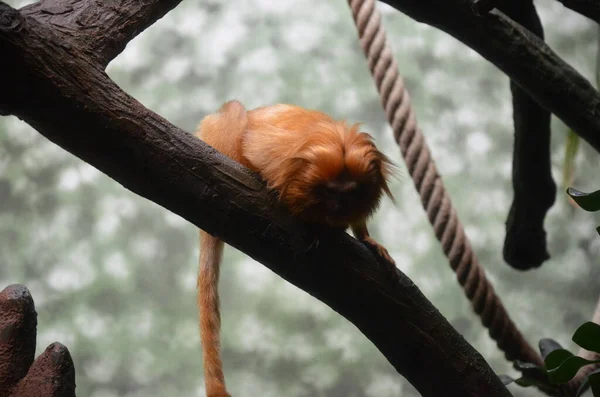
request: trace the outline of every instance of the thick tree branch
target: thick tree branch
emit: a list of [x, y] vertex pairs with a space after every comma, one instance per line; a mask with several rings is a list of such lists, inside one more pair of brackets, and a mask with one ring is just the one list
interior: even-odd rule
[[600, 23], [600, 1], [596, 0], [558, 0], [565, 6], [599, 23]]
[[59, 40], [49, 26], [32, 17], [24, 17], [0, 1], [0, 55], [5, 61], [0, 63], [3, 88], [0, 92], [0, 111], [18, 116], [54, 142], [102, 171], [132, 191], [163, 206], [256, 259], [287, 280], [321, 300], [352, 322], [373, 342], [396, 369], [425, 396], [510, 396], [483, 358], [450, 325], [407, 277], [399, 272], [393, 278], [367, 249], [345, 233], [327, 230], [308, 230], [277, 208], [269, 197], [263, 183], [247, 170], [150, 111], [118, 88], [103, 72], [103, 63], [70, 43], [66, 34]]
[[27, 6], [21, 10], [22, 15], [29, 16], [52, 26], [54, 30], [68, 36], [70, 44], [76, 45], [92, 59], [96, 60], [100, 65], [105, 66], [123, 50], [128, 42], [179, 4], [182, 0], [125, 0], [117, 3], [108, 1], [52, 0], [43, 0]]
[[382, 0], [386, 3], [418, 21], [434, 26], [448, 33], [469, 46], [498, 67], [545, 108], [556, 115], [596, 149], [600, 151], [600, 95], [587, 80], [555, 54], [542, 40], [496, 9], [482, 17], [476, 15], [471, 8], [473, 0]]
[[[503, 251], [504, 260], [511, 266], [520, 270], [527, 270], [541, 265], [549, 256], [546, 246], [546, 233], [544, 229], [545, 214], [554, 203], [556, 194], [556, 187], [551, 174], [550, 143], [551, 127], [551, 114], [539, 104], [512, 80], [510, 86], [513, 99], [513, 115], [515, 134], [513, 157], [513, 184], [514, 196], [506, 224], [506, 234]], [[500, 3], [500, 7], [506, 14], [543, 40], [544, 36], [543, 28], [532, 0], [505, 0]]]

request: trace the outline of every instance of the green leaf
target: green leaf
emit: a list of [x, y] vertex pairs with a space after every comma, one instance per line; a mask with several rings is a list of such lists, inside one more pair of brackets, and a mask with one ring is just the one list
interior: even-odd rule
[[552, 352], [556, 350], [562, 349], [562, 347], [559, 343], [552, 339], [548, 338], [544, 338], [539, 340], [538, 346], [541, 354], [544, 359]]
[[545, 359], [545, 366], [548, 371], [559, 367], [563, 362], [569, 358], [575, 356], [567, 350], [563, 349], [557, 349], [548, 354], [548, 355]]
[[576, 344], [585, 349], [593, 352], [600, 353], [600, 325], [592, 322], [586, 322], [577, 329], [573, 335], [572, 339]]
[[600, 397], [600, 370], [596, 370], [598, 371], [595, 371], [587, 377], [586, 381], [588, 381], [590, 386], [592, 390], [593, 395], [596, 397]]
[[572, 356], [564, 361], [559, 367], [548, 371], [548, 376], [550, 381], [555, 384], [560, 384], [568, 382], [570, 380], [575, 376], [579, 369], [586, 365], [595, 363], [600, 361], [600, 360], [594, 361], [587, 360], [578, 356]]
[[567, 189], [567, 194], [584, 210], [592, 212], [600, 210], [600, 190], [591, 193], [587, 193], [581, 192], [571, 187]]
[[515, 383], [522, 385], [524, 387], [531, 385], [543, 385], [548, 383], [548, 378], [546, 370], [534, 364], [522, 362], [523, 361], [516, 360], [513, 364], [514, 368], [518, 370], [522, 373], [522, 377], [516, 380], [515, 379]]

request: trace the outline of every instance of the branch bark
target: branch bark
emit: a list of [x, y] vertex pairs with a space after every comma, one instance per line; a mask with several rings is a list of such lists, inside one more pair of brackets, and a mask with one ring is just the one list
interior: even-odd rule
[[[551, 114], [541, 106], [515, 82], [511, 81], [510, 86], [513, 99], [513, 115], [515, 134], [513, 157], [513, 185], [514, 197], [506, 223], [506, 235], [503, 250], [504, 259], [511, 266], [520, 270], [527, 270], [539, 266], [549, 258], [546, 245], [546, 233], [544, 229], [544, 220], [547, 212], [555, 202], [556, 188], [551, 172], [550, 146], [551, 126]], [[500, 3], [500, 9], [543, 41], [544, 33], [542, 25], [532, 0], [505, 0]]]
[[[424, 396], [511, 396], [481, 356], [451, 326], [410, 280], [399, 272], [394, 279], [366, 248], [345, 233], [322, 229], [308, 230], [275, 205], [262, 182], [249, 171], [147, 109], [124, 92], [104, 74], [105, 58], [96, 56], [85, 44], [86, 24], [65, 32], [55, 26], [76, 26], [74, 15], [85, 13], [92, 20], [95, 12], [105, 12], [96, 0], [79, 1], [70, 11], [54, 14], [53, 18], [65, 18], [65, 22], [49, 24], [27, 9], [21, 14], [0, 1], [0, 55], [5, 61], [0, 63], [3, 88], [0, 92], [0, 112], [17, 115], [52, 141], [110, 176], [130, 190], [163, 206], [244, 252], [284, 278], [327, 304], [357, 326], [379, 349], [395, 368]], [[131, 15], [132, 21], [124, 31], [139, 32], [148, 22], [135, 22], [135, 2], [122, 2], [123, 8], [112, 14], [112, 19], [123, 13]], [[95, 48], [106, 57], [117, 54], [128, 34]], [[43, 8], [45, 4], [59, 4], [50, 0], [38, 6]]]
[[600, 151], [600, 96], [591, 83], [554, 53], [543, 41], [495, 8], [485, 16], [476, 16], [472, 9], [472, 0], [423, 0], [419, 1], [405, 0], [382, 0], [386, 3], [416, 20], [439, 28], [469, 46], [504, 72], [517, 84], [540, 104], [558, 117], [595, 148]]
[[119, 54], [123, 51], [128, 42], [179, 4], [182, 0], [124, 0], [119, 2], [119, 7], [112, 2], [99, 1], [91, 7], [88, 1], [70, 0], [45, 0], [28, 5], [21, 10], [22, 15], [32, 17], [50, 27], [55, 31], [67, 37], [69, 44], [77, 46], [91, 60], [95, 60], [100, 66], [105, 66]]

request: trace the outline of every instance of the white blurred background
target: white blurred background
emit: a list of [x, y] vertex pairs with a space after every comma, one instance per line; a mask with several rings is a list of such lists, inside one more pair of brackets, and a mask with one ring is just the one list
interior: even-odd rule
[[[189, 222], [130, 192], [100, 172], [51, 143], [16, 117], [1, 117], [0, 122], [0, 289], [11, 283], [24, 283], [32, 292], [38, 313], [38, 353], [55, 340], [68, 346], [76, 366], [78, 396], [95, 397], [204, 396], [195, 296], [197, 257], [197, 231]], [[501, 258], [506, 216], [512, 200], [511, 173], [513, 135], [511, 101], [507, 78], [479, 55], [446, 34], [416, 22], [385, 5], [380, 5], [389, 37], [423, 131], [475, 250], [511, 315], [534, 346], [541, 337], [552, 337], [574, 350], [570, 337], [577, 326], [590, 318], [600, 290], [600, 241], [594, 229], [600, 219], [569, 205], [561, 183], [567, 127], [553, 119], [553, 172], [559, 188], [557, 200], [546, 221], [551, 259], [541, 269], [525, 273], [514, 272]], [[108, 66], [108, 74], [126, 91], [155, 112], [188, 131], [226, 100], [237, 98], [249, 108], [282, 102], [323, 110], [353, 122], [362, 121], [384, 151], [404, 168], [358, 42], [346, 1], [212, 0], [199, 2], [186, 1], [129, 43], [125, 51]], [[329, 308], [233, 249], [227, 251], [222, 277], [223, 348], [227, 381], [233, 396], [290, 397], [406, 397], [418, 395], [359, 331]], [[466, 339], [481, 352], [497, 373], [514, 373], [473, 313], [441, 251], [409, 176], [392, 184], [397, 206], [386, 200], [372, 223], [374, 237], [386, 245], [397, 263]], [[550, 47], [595, 83], [597, 26], [553, 0], [537, 1]], [[598, 155], [584, 143], [577, 156], [574, 186], [585, 191], [600, 189]], [[539, 392], [514, 389], [519, 395], [538, 396]], [[8, 4], [18, 7], [32, 2], [9, 0]]]

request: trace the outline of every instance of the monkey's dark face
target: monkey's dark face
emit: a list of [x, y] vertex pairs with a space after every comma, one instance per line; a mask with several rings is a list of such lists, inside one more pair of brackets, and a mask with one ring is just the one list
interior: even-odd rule
[[392, 196], [386, 183], [390, 172], [391, 162], [376, 148], [369, 135], [356, 132], [354, 126], [346, 135], [320, 134], [305, 143], [304, 147], [286, 166], [289, 171], [285, 182], [280, 188], [280, 198], [296, 216], [306, 221], [326, 224], [330, 226], [346, 228], [350, 225], [366, 220], [376, 209], [384, 193]]
[[313, 194], [316, 198], [315, 202], [307, 208], [307, 212], [314, 217], [317, 222], [325, 223], [331, 226], [345, 228], [354, 223], [359, 222], [369, 217], [375, 210], [378, 207], [380, 199], [383, 193], [381, 186], [381, 176], [376, 172], [369, 178], [354, 178], [346, 169], [334, 179], [315, 186], [313, 190]]

